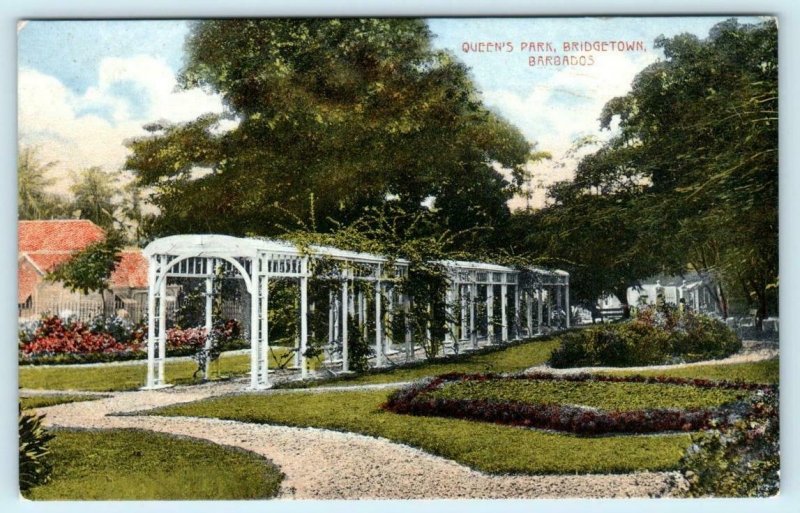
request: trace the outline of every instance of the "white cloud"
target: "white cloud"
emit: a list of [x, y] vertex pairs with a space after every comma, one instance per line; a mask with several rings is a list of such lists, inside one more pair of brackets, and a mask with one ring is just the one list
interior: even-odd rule
[[[541, 81], [534, 83], [526, 93], [521, 94], [505, 89], [488, 90], [484, 92], [484, 100], [487, 105], [494, 108], [523, 131], [527, 138], [538, 143], [538, 149], [553, 153], [553, 160], [539, 163], [531, 167], [533, 173], [531, 206], [540, 207], [544, 205], [545, 188], [554, 182], [569, 179], [574, 176], [574, 162], [564, 161], [565, 153], [571, 146], [575, 138], [586, 135], [595, 135], [602, 140], [608, 138], [609, 132], [600, 132], [598, 119], [603, 106], [610, 99], [627, 93], [636, 74], [658, 57], [654, 53], [634, 54], [607, 53], [595, 55], [596, 63], [592, 66], [563, 68]], [[523, 198], [515, 198], [511, 203], [512, 208], [524, 207], [527, 201]]]
[[120, 169], [128, 153], [122, 142], [130, 137], [145, 134], [142, 125], [161, 118], [175, 122], [190, 120], [205, 112], [223, 112], [221, 98], [196, 89], [186, 91], [178, 90], [175, 74], [163, 60], [147, 56], [135, 56], [128, 58], [107, 58], [102, 60], [98, 68], [97, 81], [82, 94], [75, 94], [56, 78], [28, 68], [21, 69], [18, 78], [18, 122], [20, 143], [37, 146], [43, 161], [58, 161], [52, 172], [58, 181], [56, 187], [63, 192], [70, 171], [97, 165], [111, 172]]

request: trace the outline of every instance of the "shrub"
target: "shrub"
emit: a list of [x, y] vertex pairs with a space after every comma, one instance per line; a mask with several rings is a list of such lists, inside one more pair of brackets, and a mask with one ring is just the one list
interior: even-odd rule
[[19, 432], [19, 479], [20, 489], [23, 493], [35, 486], [43, 484], [49, 480], [52, 468], [48, 458], [49, 453], [48, 442], [55, 437], [46, 431], [42, 425], [43, 416], [30, 413], [23, 413], [20, 405], [18, 418]]
[[693, 437], [693, 441], [680, 463], [681, 471], [687, 483], [681, 494], [691, 497], [710, 496], [745, 496], [758, 497], [771, 496], [778, 493], [780, 460], [779, 455], [779, 420], [778, 397], [776, 391], [761, 391], [748, 401], [746, 415], [729, 426], [723, 426]]
[[136, 333], [142, 331], [143, 324], [136, 325], [131, 320], [117, 316], [104, 316], [100, 315], [95, 317], [89, 324], [90, 331], [97, 334], [101, 333], [109, 335], [119, 342], [124, 344], [140, 342]]
[[672, 363], [676, 360], [689, 361], [722, 358], [738, 351], [741, 347], [741, 342], [734, 332], [719, 320], [687, 311], [681, 312], [672, 306], [662, 306], [657, 309], [646, 307], [639, 310], [635, 319], [623, 323], [595, 326], [564, 334], [560, 347], [553, 352], [549, 361], [550, 365], [557, 368], [584, 366], [628, 366]]
[[47, 355], [71, 353], [83, 354], [94, 353], [106, 353], [135, 351], [139, 347], [120, 343], [107, 333], [93, 333], [88, 326], [80, 321], [70, 320], [65, 321], [57, 316], [43, 318], [35, 330], [30, 341], [21, 345], [21, 351], [23, 358], [41, 355]]

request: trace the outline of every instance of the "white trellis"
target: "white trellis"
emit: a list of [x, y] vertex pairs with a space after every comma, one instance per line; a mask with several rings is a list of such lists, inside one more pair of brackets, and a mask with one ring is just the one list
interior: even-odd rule
[[[149, 261], [148, 284], [148, 360], [146, 389], [165, 388], [166, 332], [166, 287], [168, 277], [203, 278], [206, 284], [206, 309], [205, 322], [207, 333], [211, 333], [211, 292], [217, 271], [233, 272], [242, 280], [251, 299], [250, 326], [251, 358], [250, 389], [269, 388], [269, 281], [279, 279], [297, 280], [299, 284], [300, 325], [296, 361], [304, 378], [308, 373], [306, 353], [309, 334], [308, 319], [309, 315], [308, 284], [314, 267], [322, 262], [333, 262], [315, 277], [339, 284], [340, 294], [329, 294], [329, 343], [339, 347], [343, 371], [348, 371], [348, 318], [353, 316], [356, 299], [355, 282], [368, 282], [374, 284], [374, 304], [376, 365], [381, 366], [386, 342], [386, 327], [391, 308], [383, 308], [382, 299], [385, 294], [393, 303], [396, 293], [392, 284], [407, 274], [408, 262], [370, 254], [346, 251], [330, 247], [312, 246], [303, 250], [291, 244], [279, 241], [218, 235], [176, 235], [155, 240], [143, 250]], [[363, 326], [366, 320], [363, 299], [359, 306], [359, 323]], [[398, 298], [405, 305], [409, 298]]]

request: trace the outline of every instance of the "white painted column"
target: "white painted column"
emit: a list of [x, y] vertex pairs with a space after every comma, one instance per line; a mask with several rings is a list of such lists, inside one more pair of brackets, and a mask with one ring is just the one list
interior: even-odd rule
[[[554, 287], [556, 291], [556, 295], [555, 308], [557, 309], [561, 309], [563, 305], [562, 300], [562, 289], [561, 285], [557, 285]], [[559, 329], [562, 326], [558, 326]]]
[[[490, 344], [494, 342], [494, 294], [494, 285], [493, 282], [486, 285], [486, 298], [487, 320], [487, 340]], [[492, 278], [490, 273], [490, 279]]]
[[566, 321], [566, 328], [569, 329], [571, 321], [570, 298], [569, 289], [569, 285], [568, 281], [565, 285], [565, 299]]
[[258, 296], [257, 269], [254, 262], [251, 272], [251, 286], [249, 291], [250, 295], [250, 340], [251, 350], [250, 389], [260, 389], [259, 376], [260, 340], [258, 331], [259, 327], [258, 313], [259, 314]]
[[506, 282], [501, 285], [501, 341], [504, 343], [508, 341], [508, 326], [507, 303], [508, 291]]
[[454, 344], [454, 337], [455, 325], [453, 321], [454, 311], [453, 307], [455, 293], [451, 284], [447, 288], [445, 298], [445, 324], [446, 328], [445, 335], [445, 344]]
[[384, 365], [383, 344], [383, 327], [382, 298], [382, 283], [379, 278], [375, 283], [375, 337], [376, 367], [381, 367]]
[[525, 291], [526, 313], [526, 318], [527, 336], [529, 337], [533, 336], [533, 297], [532, 292], [529, 288]]
[[542, 335], [543, 317], [543, 290], [541, 285], [537, 290], [537, 333]]
[[[205, 347], [207, 356], [211, 347], [213, 327], [213, 279], [210, 274], [205, 280], [205, 322], [206, 338]], [[210, 362], [207, 357], [204, 372], [204, 376], [207, 381], [210, 377]], [[213, 259], [206, 259], [206, 272], [213, 272]]]
[[334, 317], [335, 313], [334, 296], [333, 291], [329, 290], [328, 316], [328, 346], [332, 345], [334, 338]]
[[[167, 277], [165, 272], [161, 280], [159, 293], [160, 297], [159, 304], [159, 330], [158, 339], [159, 343], [158, 352], [158, 374], [156, 382], [157, 385], [165, 385], [165, 365], [167, 337], [166, 323], [167, 309], [166, 310], [167, 303], [166, 299], [167, 295]], [[162, 272], [167, 268], [167, 261], [166, 256], [162, 256]]]
[[468, 312], [467, 314], [468, 304], [466, 299], [467, 295], [467, 288], [463, 284], [459, 284], [460, 317], [460, 323], [459, 338], [463, 341], [468, 340]]
[[158, 264], [156, 260], [152, 257], [148, 259], [148, 328], [147, 351], [148, 356], [147, 367], [146, 388], [151, 388], [155, 386], [155, 356], [156, 334], [156, 283], [157, 277], [156, 268]]
[[308, 374], [307, 355], [306, 357], [308, 338], [308, 257], [304, 257], [301, 262], [300, 295], [300, 356], [301, 378], [306, 379]]
[[514, 329], [514, 335], [513, 339], [516, 340], [520, 339], [521, 323], [521, 297], [519, 287], [519, 280], [517, 277], [517, 282], [514, 286], [514, 321], [513, 325]]
[[384, 288], [387, 290], [387, 305], [385, 315], [385, 327], [383, 331], [384, 341], [384, 347], [388, 349], [392, 345], [394, 344], [394, 332], [393, 328], [394, 324], [395, 306], [395, 292], [394, 283], [390, 286]]
[[403, 297], [404, 322], [405, 332], [404, 334], [405, 338], [404, 342], [405, 344], [406, 359], [407, 361], [413, 358], [414, 353], [412, 328], [410, 320], [411, 308], [411, 300], [408, 294], [404, 294]]
[[475, 283], [470, 284], [469, 301], [469, 323], [470, 337], [474, 349], [477, 349], [478, 345], [477, 339], [476, 320], [476, 311], [477, 289], [477, 284]]
[[341, 314], [342, 351], [342, 369], [345, 373], [349, 371], [348, 331], [348, 306], [349, 300], [347, 275], [342, 283]]
[[261, 327], [260, 331], [261, 335], [260, 347], [261, 351], [261, 363], [262, 371], [261, 384], [266, 388], [270, 388], [269, 375], [269, 299], [268, 276], [265, 274], [262, 279], [261, 286], [261, 294], [262, 298], [261, 311]]

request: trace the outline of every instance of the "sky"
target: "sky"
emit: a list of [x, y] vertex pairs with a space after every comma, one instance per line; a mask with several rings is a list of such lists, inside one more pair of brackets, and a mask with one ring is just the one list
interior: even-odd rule
[[[145, 133], [141, 126], [154, 120], [187, 121], [205, 113], [223, 111], [221, 97], [199, 90], [177, 90], [176, 76], [184, 63], [183, 46], [190, 22], [178, 20], [111, 21], [22, 21], [18, 26], [18, 129], [20, 144], [36, 146], [43, 161], [56, 163], [51, 172], [57, 180], [55, 187], [64, 192], [70, 172], [96, 165], [110, 172], [121, 169], [128, 151], [123, 141]], [[514, 198], [512, 207], [544, 205], [546, 185], [572, 177], [575, 162], [564, 155], [577, 137], [592, 135], [604, 141], [610, 134], [599, 130], [598, 118], [603, 105], [613, 97], [626, 94], [635, 75], [646, 66], [664, 56], [652, 45], [658, 35], [672, 36], [685, 31], [704, 38], [711, 27], [725, 18], [706, 17], [658, 18], [440, 18], [428, 20], [435, 47], [448, 50], [467, 65], [485, 104], [518, 127], [529, 141], [553, 155], [552, 160], [531, 165], [531, 199]], [[641, 42], [630, 51], [576, 51], [564, 52], [564, 42]], [[556, 57], [583, 58], [566, 66], [552, 60]], [[757, 22], [757, 18], [739, 18], [740, 23]]]

